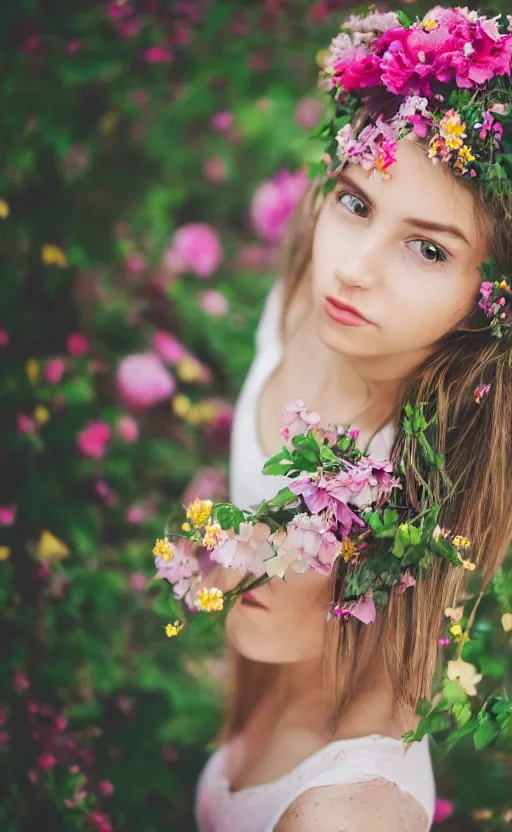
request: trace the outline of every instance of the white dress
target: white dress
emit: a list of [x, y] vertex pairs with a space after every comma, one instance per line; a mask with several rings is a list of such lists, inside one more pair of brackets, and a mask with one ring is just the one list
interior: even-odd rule
[[[377, 735], [331, 742], [305, 759], [290, 772], [270, 783], [232, 792], [225, 773], [227, 747], [223, 746], [212, 755], [205, 767], [198, 783], [196, 799], [196, 818], [199, 832], [271, 832], [289, 806], [304, 792], [315, 787], [348, 784], [382, 778], [395, 784], [404, 792], [411, 794], [427, 813], [430, 829], [435, 805], [435, 787], [427, 736], [421, 742], [407, 746], [399, 740]], [[243, 509], [255, 506], [263, 499], [272, 497], [287, 482], [286, 478], [263, 476], [262, 471], [266, 456], [259, 442], [257, 423], [257, 410], [261, 391], [281, 360], [280, 322], [282, 287], [278, 282], [269, 294], [256, 336], [256, 354], [235, 409], [232, 437], [230, 486], [231, 500]], [[369, 448], [374, 458], [383, 459], [388, 456], [393, 437], [393, 426], [388, 426], [375, 436]], [[234, 754], [242, 754], [243, 737], [238, 736], [230, 741]]]

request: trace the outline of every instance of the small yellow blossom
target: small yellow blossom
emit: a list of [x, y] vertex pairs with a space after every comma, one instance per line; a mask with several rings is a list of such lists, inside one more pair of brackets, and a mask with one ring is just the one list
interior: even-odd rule
[[28, 378], [32, 384], [36, 383], [39, 377], [40, 371], [40, 367], [38, 362], [33, 359], [28, 359], [25, 364], [25, 371]]
[[504, 631], [507, 633], [512, 631], [512, 613], [504, 613], [501, 619], [501, 623]]
[[351, 539], [347, 538], [348, 539], [344, 540], [341, 546], [340, 555], [346, 563], [352, 558], [358, 555], [356, 544]]
[[207, 400], [198, 404], [198, 406], [201, 418], [201, 421], [209, 424], [214, 423], [218, 417], [219, 413], [219, 408], [212, 402]]
[[186, 522], [184, 522], [181, 527], [183, 531], [188, 532], [192, 531], [191, 530], [191, 527], [190, 523]]
[[457, 623], [454, 623], [450, 628], [450, 633], [456, 638], [460, 637], [462, 635], [463, 631], [461, 625]]
[[453, 543], [456, 547], [465, 549], [469, 549], [471, 545], [470, 541], [465, 536], [458, 535], [453, 538]]
[[486, 808], [477, 809], [473, 810], [472, 815], [472, 819], [477, 822], [479, 821], [483, 821], [492, 819], [493, 813], [491, 809]]
[[10, 208], [8, 204], [5, 200], [1, 199], [0, 200], [0, 219], [5, 219], [9, 216], [10, 212]]
[[439, 123], [439, 131], [441, 136], [445, 141], [448, 147], [453, 150], [459, 150], [464, 144], [463, 140], [466, 136], [465, 132], [466, 124], [462, 122], [459, 114], [452, 109], [448, 111]]
[[190, 356], [184, 356], [179, 363], [177, 369], [177, 373], [180, 379], [185, 382], [190, 382], [197, 381], [201, 374], [201, 366], [197, 360]]
[[475, 571], [476, 569], [476, 564], [471, 561], [467, 559], [462, 558], [462, 557], [459, 553], [458, 556], [460, 562], [466, 570], [471, 571]]
[[213, 504], [211, 500], [202, 500], [197, 497], [188, 507], [186, 513], [187, 519], [191, 522], [194, 527], [198, 528], [206, 525], [211, 515]]
[[219, 523], [207, 523], [205, 527], [204, 532], [203, 543], [208, 549], [212, 549], [219, 544], [223, 531]]
[[191, 407], [191, 403], [190, 398], [183, 394], [178, 394], [173, 398], [172, 403], [172, 408], [175, 415], [181, 418], [185, 417]]
[[120, 119], [119, 113], [113, 111], [109, 111], [103, 115], [98, 124], [99, 133], [103, 136], [108, 136], [112, 134], [116, 129], [119, 123]]
[[447, 676], [450, 681], [457, 681], [462, 689], [470, 696], [474, 696], [477, 694], [476, 685], [482, 680], [482, 675], [478, 673], [473, 665], [459, 658], [448, 662], [447, 671]]
[[6, 546], [0, 546], [0, 562], [5, 561], [10, 557], [11, 551], [10, 547]]
[[165, 539], [157, 539], [153, 548], [152, 552], [155, 557], [161, 557], [165, 561], [171, 561], [174, 557], [174, 547], [168, 540], [164, 538]]
[[432, 31], [436, 30], [439, 26], [439, 24], [435, 19], [431, 18], [427, 18], [423, 20], [422, 25], [421, 23], [422, 27], [425, 31]]
[[54, 534], [47, 530], [43, 530], [41, 533], [38, 545], [39, 558], [44, 561], [47, 560], [60, 560], [68, 557], [70, 553], [68, 546], [64, 542], [57, 538]]
[[199, 610], [208, 612], [219, 611], [223, 610], [224, 603], [223, 592], [219, 589], [214, 587], [210, 589], [205, 588], [198, 591], [195, 600], [195, 605]]
[[181, 631], [185, 627], [185, 623], [180, 623], [177, 619], [173, 624], [166, 624], [165, 631], [168, 638], [176, 637]]
[[504, 280], [502, 280], [499, 285], [499, 288], [503, 289], [507, 289], [509, 288], [507, 282]]
[[187, 424], [195, 426], [199, 425], [202, 421], [202, 417], [200, 405], [192, 405], [184, 417]]
[[68, 265], [67, 257], [63, 250], [54, 244], [45, 244], [41, 250], [41, 257], [43, 262], [47, 265], [55, 265], [62, 268]]
[[465, 164], [475, 161], [475, 157], [472, 153], [472, 148], [464, 144], [460, 149], [458, 155], [458, 159]]
[[50, 411], [44, 406], [40, 405], [34, 410], [33, 417], [36, 423], [41, 425], [47, 423], [50, 417]]

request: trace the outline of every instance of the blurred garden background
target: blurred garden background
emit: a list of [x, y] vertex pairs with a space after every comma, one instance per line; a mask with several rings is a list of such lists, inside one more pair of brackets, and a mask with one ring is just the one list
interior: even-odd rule
[[[218, 727], [223, 674], [221, 631], [199, 613], [176, 640], [166, 638], [165, 625], [179, 617], [168, 587], [153, 581], [152, 542], [161, 534], [172, 505], [196, 497], [225, 498], [231, 410], [252, 356], [254, 331], [261, 307], [275, 274], [276, 253], [287, 221], [307, 181], [302, 161], [319, 153], [309, 136], [321, 120], [322, 106], [316, 87], [319, 51], [327, 46], [351, 6], [338, 0], [183, 0], [105, 1], [15, 0], [0, 7], [0, 229], [2, 253], [0, 287], [0, 830], [10, 832], [86, 830], [140, 832], [190, 832], [194, 784]], [[490, 736], [487, 749], [476, 752], [471, 738], [435, 752], [439, 797], [437, 823], [453, 832], [505, 829], [512, 820], [512, 729]], [[482, 605], [464, 655], [509, 697], [512, 575], [510, 568], [498, 575]], [[412, 17], [428, 9], [414, 2], [403, 7]], [[461, 727], [468, 697], [461, 691]]]

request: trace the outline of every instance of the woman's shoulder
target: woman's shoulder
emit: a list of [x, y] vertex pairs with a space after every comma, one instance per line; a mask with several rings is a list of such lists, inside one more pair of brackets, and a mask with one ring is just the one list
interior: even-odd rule
[[275, 828], [275, 832], [310, 832], [314, 829], [320, 829], [324, 832], [365, 832], [376, 829], [380, 832], [425, 832], [429, 827], [429, 820], [425, 810], [412, 795], [403, 791], [395, 784], [384, 779], [375, 779], [370, 781], [336, 785], [309, 789], [297, 798], [286, 811]]

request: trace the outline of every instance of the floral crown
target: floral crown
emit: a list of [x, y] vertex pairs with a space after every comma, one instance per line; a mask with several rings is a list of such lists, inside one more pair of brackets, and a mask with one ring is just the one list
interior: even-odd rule
[[[317, 135], [327, 143], [322, 162], [311, 165], [311, 175], [318, 176], [327, 171], [326, 191], [333, 189], [338, 174], [348, 162], [358, 164], [370, 172], [377, 171], [386, 179], [390, 178], [398, 141], [405, 138], [424, 140], [431, 162], [449, 164], [455, 174], [479, 183], [485, 196], [496, 192], [512, 198], [512, 18], [501, 15], [488, 18], [466, 8], [447, 9], [437, 6], [422, 19], [411, 20], [402, 12], [370, 13], [365, 16], [351, 15], [332, 42], [321, 72], [320, 87], [329, 94], [332, 106], [330, 116]], [[512, 329], [512, 294], [509, 281], [505, 280], [493, 260], [484, 263], [480, 307], [489, 321], [489, 328], [493, 335], [501, 336]]]

